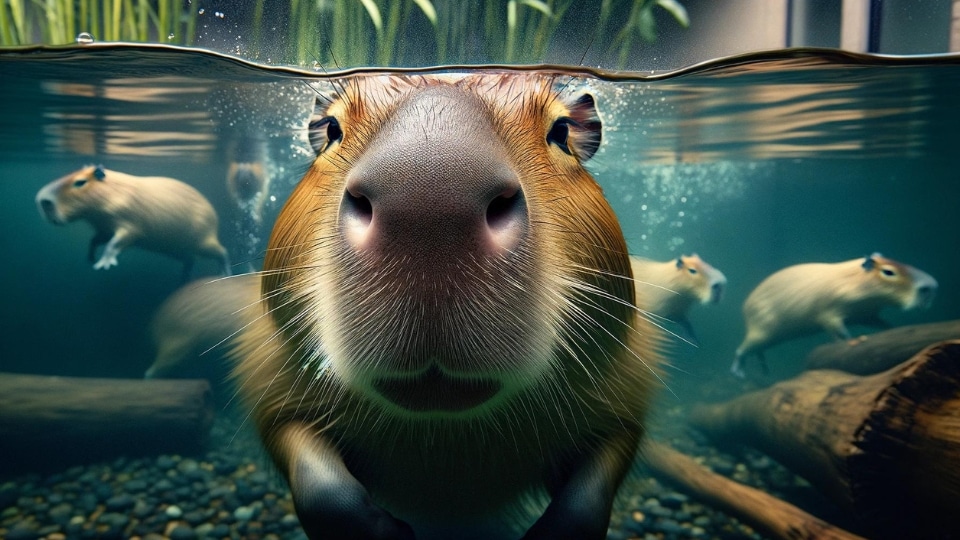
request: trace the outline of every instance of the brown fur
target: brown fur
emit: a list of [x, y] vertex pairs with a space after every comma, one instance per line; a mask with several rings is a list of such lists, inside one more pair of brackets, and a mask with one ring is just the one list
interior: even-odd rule
[[[642, 419], [655, 384], [657, 332], [636, 312], [629, 260], [620, 228], [600, 189], [576, 158], [583, 134], [571, 131], [571, 156], [546, 143], [544, 137], [557, 117], [577, 115], [567, 100], [555, 94], [553, 78], [532, 74], [493, 74], [462, 77], [356, 77], [343, 81], [336, 100], [317, 114], [338, 117], [344, 137], [319, 156], [291, 196], [276, 224], [263, 266], [263, 316], [242, 335], [237, 353], [243, 360], [237, 371], [245, 401], [252, 407], [266, 446], [296, 491], [296, 477], [289, 478], [303, 449], [334, 450], [377, 503], [417, 527], [444, 527], [499, 520], [521, 530], [530, 526], [529, 497], [558, 491], [573, 466], [592, 450], [601, 456], [604, 481], [615, 489], [630, 463], [643, 430]], [[530, 238], [506, 258], [508, 267], [483, 268], [459, 278], [464, 322], [446, 320], [435, 323], [461, 329], [446, 336], [448, 340], [474, 339], [487, 345], [472, 352], [460, 367], [508, 379], [517, 389], [495, 404], [461, 414], [405, 414], [385, 405], [364, 386], [364, 376], [378, 364], [369, 358], [391, 359], [391, 347], [408, 338], [404, 273], [390, 265], [370, 266], [362, 257], [346, 251], [337, 229], [337, 211], [351, 165], [373, 150], [367, 146], [390, 121], [393, 111], [425, 88], [447, 87], [481, 103], [506, 151], [509, 164], [519, 173], [531, 223]], [[440, 258], [435, 267], [436, 279], [458, 272]], [[519, 338], [507, 344], [497, 339], [501, 332]], [[350, 354], [365, 349], [370, 358]]]
[[91, 243], [89, 254], [92, 263], [95, 248], [102, 244], [107, 245], [94, 268], [108, 268], [117, 264], [116, 256], [126, 247], [134, 246], [168, 255], [184, 262], [186, 275], [197, 255], [221, 260], [224, 273], [229, 273], [228, 254], [217, 238], [218, 217], [208, 200], [194, 188], [175, 179], [162, 177], [139, 177], [95, 166], [88, 166], [64, 176], [44, 186], [38, 193], [36, 199], [41, 215], [55, 224], [64, 224], [77, 220], [85, 220], [95, 228], [95, 236]]
[[739, 347], [731, 371], [742, 377], [742, 359], [753, 353], [761, 357], [764, 349], [792, 338], [824, 331], [839, 339], [848, 339], [850, 335], [845, 322], [880, 323], [878, 316], [881, 309], [894, 306], [906, 309], [927, 304], [932, 300], [938, 284], [931, 276], [912, 266], [874, 254], [866, 258], [860, 258], [838, 263], [810, 263], [791, 266], [780, 270], [769, 276], [752, 291], [744, 303], [743, 311], [747, 329], [745, 338]]

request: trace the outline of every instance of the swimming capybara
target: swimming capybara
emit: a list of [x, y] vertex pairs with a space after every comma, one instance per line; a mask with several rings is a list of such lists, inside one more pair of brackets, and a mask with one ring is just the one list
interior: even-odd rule
[[727, 280], [723, 273], [709, 264], [695, 253], [691, 255], [682, 255], [673, 260], [662, 262], [636, 257], [630, 257], [636, 291], [637, 306], [657, 316], [679, 324], [687, 333], [689, 337], [695, 339], [695, 335], [687, 314], [694, 304], [704, 304], [720, 302]]
[[771, 346], [789, 339], [824, 331], [828, 332], [838, 339], [850, 339], [846, 322], [885, 326], [878, 313], [885, 307], [898, 306], [904, 309], [929, 306], [937, 289], [937, 280], [921, 270], [875, 253], [869, 256], [837, 263], [810, 263], [791, 266], [778, 271], [768, 277], [753, 290], [744, 303], [743, 310], [746, 326], [746, 336], [737, 350], [731, 371], [737, 377], [744, 377], [743, 362], [750, 355], [756, 355], [765, 369], [764, 351]]
[[150, 334], [156, 350], [155, 360], [145, 374], [145, 378], [208, 378], [218, 383], [224, 370], [217, 364], [223, 357], [229, 343], [259, 312], [257, 305], [260, 301], [260, 274], [243, 274], [215, 279], [198, 279], [183, 286], [166, 299], [157, 310], [150, 325]]
[[214, 208], [202, 194], [188, 184], [167, 177], [138, 177], [96, 166], [87, 166], [53, 181], [40, 189], [36, 196], [36, 203], [42, 216], [54, 224], [61, 225], [80, 219], [89, 222], [95, 230], [88, 252], [88, 259], [93, 263], [97, 248], [105, 245], [100, 257], [93, 265], [94, 269], [107, 269], [118, 264], [117, 257], [123, 249], [134, 246], [168, 255], [184, 263], [183, 278], [188, 277], [196, 256], [214, 258], [221, 262], [222, 272], [229, 275], [230, 269], [227, 251], [220, 243], [217, 236], [218, 218]]
[[267, 152], [265, 143], [260, 139], [253, 137], [243, 137], [231, 143], [229, 151], [230, 157], [227, 173], [226, 184], [228, 193], [242, 213], [252, 219], [259, 225], [262, 220], [263, 207], [269, 195], [270, 179], [266, 164]]
[[605, 538], [613, 499], [644, 432], [644, 413], [658, 382], [658, 333], [636, 310], [629, 256], [618, 222], [595, 181], [582, 166], [600, 145], [601, 124], [592, 95], [569, 88], [570, 81], [532, 72], [464, 75], [356, 76], [334, 82], [336, 94], [320, 97], [308, 133], [318, 156], [287, 202], [273, 230], [262, 272], [263, 315], [239, 339], [237, 377], [267, 449], [290, 484], [296, 511], [308, 535], [317, 538]]

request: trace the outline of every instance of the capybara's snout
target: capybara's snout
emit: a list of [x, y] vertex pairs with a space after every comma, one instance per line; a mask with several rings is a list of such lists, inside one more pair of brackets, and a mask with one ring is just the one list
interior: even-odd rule
[[353, 249], [378, 251], [382, 254], [396, 250], [410, 256], [455, 256], [492, 257], [515, 249], [528, 232], [527, 204], [518, 175], [510, 164], [507, 152], [474, 97], [444, 88], [443, 91], [426, 92], [445, 106], [438, 108], [434, 102], [427, 106], [414, 99], [399, 110], [388, 127], [381, 133], [349, 174], [342, 197], [340, 226]]
[[37, 205], [42, 217], [49, 222], [56, 224], [62, 224], [62, 220], [57, 212], [56, 203], [50, 198], [41, 194], [36, 200]]
[[716, 282], [711, 285], [710, 296], [710, 301], [713, 303], [718, 303], [722, 299], [725, 283], [723, 282]]
[[922, 308], [928, 308], [932, 303], [937, 291], [938, 287], [937, 283], [931, 279], [931, 281], [919, 285], [916, 290], [916, 295], [917, 299], [916, 304]]

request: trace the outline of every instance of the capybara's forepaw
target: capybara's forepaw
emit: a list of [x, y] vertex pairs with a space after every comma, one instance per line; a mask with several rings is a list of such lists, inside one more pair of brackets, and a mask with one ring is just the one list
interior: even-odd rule
[[103, 257], [94, 264], [93, 267], [96, 270], [104, 269], [108, 269], [119, 264], [116, 256], [110, 256], [108, 257]]

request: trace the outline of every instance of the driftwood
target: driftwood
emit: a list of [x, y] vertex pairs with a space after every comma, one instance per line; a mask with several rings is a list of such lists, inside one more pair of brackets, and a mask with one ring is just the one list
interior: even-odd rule
[[960, 339], [960, 319], [936, 323], [899, 327], [848, 341], [840, 341], [819, 346], [806, 357], [806, 369], [834, 369], [862, 375], [872, 374], [887, 370], [905, 361], [931, 344], [948, 340]]
[[790, 504], [756, 488], [744, 485], [712, 472], [689, 457], [663, 444], [647, 439], [643, 451], [644, 461], [653, 474], [683, 489], [710, 506], [731, 514], [770, 538], [786, 540], [816, 539], [823, 540], [852, 540], [862, 538], [819, 519]]
[[0, 374], [0, 457], [0, 467], [11, 470], [26, 468], [36, 470], [121, 456], [167, 453], [195, 453], [205, 448], [213, 418], [210, 384], [203, 380], [145, 380], [77, 378], [12, 374]]
[[719, 443], [740, 443], [755, 446], [803, 477], [855, 518], [871, 538], [929, 538], [960, 534], [960, 428], [960, 340], [935, 344], [903, 363], [878, 375], [860, 376], [833, 370], [815, 370], [723, 404], [697, 406], [690, 413], [690, 422]]

